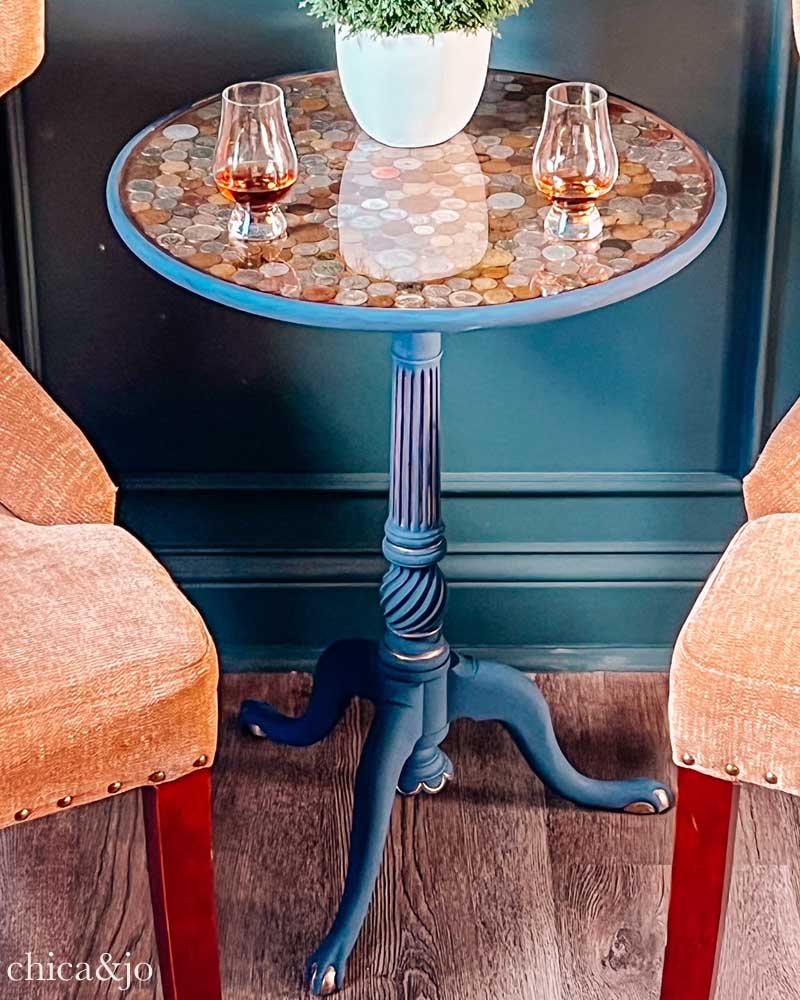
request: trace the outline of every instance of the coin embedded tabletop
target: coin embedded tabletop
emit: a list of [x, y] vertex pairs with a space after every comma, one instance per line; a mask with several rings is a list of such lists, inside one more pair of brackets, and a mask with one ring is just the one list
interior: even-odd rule
[[211, 168], [220, 109], [218, 96], [191, 106], [147, 130], [127, 157], [120, 175], [119, 199], [126, 216], [143, 237], [187, 267], [267, 295], [338, 306], [408, 309], [488, 308], [557, 295], [608, 282], [666, 256], [686, 242], [702, 225], [714, 205], [715, 181], [709, 157], [693, 141], [651, 113], [613, 96], [609, 100], [612, 128], [621, 168], [615, 188], [597, 203], [605, 226], [597, 240], [567, 243], [546, 237], [542, 224], [549, 205], [535, 187], [531, 171], [532, 155], [544, 112], [544, 94], [551, 80], [525, 74], [490, 71], [480, 105], [465, 130], [441, 146], [399, 150], [381, 145], [358, 129], [334, 72], [280, 78], [300, 163], [299, 179], [280, 203], [289, 227], [283, 239], [248, 248], [228, 240], [227, 225], [231, 207], [215, 188]]

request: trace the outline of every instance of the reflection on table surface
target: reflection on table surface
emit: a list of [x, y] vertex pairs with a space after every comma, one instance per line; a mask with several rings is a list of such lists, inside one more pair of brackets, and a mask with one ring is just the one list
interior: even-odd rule
[[[361, 131], [347, 158], [341, 180], [337, 210], [339, 246], [346, 267], [376, 283], [387, 283], [384, 296], [391, 305], [396, 286], [439, 282], [479, 265], [488, 250], [489, 217], [485, 178], [469, 137], [463, 132], [439, 146], [410, 150], [399, 150], [381, 145]], [[436, 181], [444, 171], [459, 176], [459, 192]], [[478, 305], [482, 297], [476, 292], [461, 291], [461, 305]]]

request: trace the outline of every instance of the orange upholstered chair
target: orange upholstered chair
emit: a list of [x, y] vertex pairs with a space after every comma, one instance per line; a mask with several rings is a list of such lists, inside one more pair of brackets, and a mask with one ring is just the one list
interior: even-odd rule
[[[0, 342], [0, 828], [17, 825], [139, 787], [143, 788], [153, 909], [165, 1000], [221, 1000], [212, 855], [210, 770], [217, 742], [217, 657], [203, 621], [154, 558], [128, 533], [114, 524], [115, 487], [84, 436]], [[42, 56], [43, 0], [3, 0], [0, 30], [0, 89], [14, 85], [37, 65]]]
[[217, 740], [217, 661], [214, 646], [200, 617], [153, 557], [128, 533], [113, 523], [115, 489], [90, 445], [4, 346], [0, 348], [0, 829], [137, 788], [143, 787], [153, 907], [165, 1000], [220, 1000], [220, 987], [212, 859], [210, 773]]
[[217, 658], [203, 621], [154, 558], [128, 533], [113, 523], [115, 489], [89, 443], [0, 342], [0, 829], [143, 787], [155, 924], [165, 1000], [220, 1000], [211, 841], [210, 772], [217, 740]]
[[698, 599], [683, 628], [674, 653], [670, 687], [670, 725], [675, 763], [680, 767], [668, 937], [661, 1000], [711, 1000], [727, 902], [729, 872], [735, 832], [739, 784], [745, 781], [800, 796], [800, 401], [778, 426], [743, 486], [749, 520], [732, 541]]

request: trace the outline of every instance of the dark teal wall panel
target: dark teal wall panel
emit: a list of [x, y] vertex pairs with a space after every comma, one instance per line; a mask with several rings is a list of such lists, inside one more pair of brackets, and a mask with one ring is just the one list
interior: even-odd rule
[[[795, 126], [795, 67], [789, 56], [788, 4], [781, 0], [604, 0], [538, 0], [495, 41], [493, 64], [566, 77], [592, 78], [674, 120], [708, 146], [720, 161], [730, 191], [730, 215], [713, 246], [681, 275], [638, 298], [593, 314], [531, 330], [468, 334], [447, 339], [443, 374], [445, 513], [453, 549], [447, 565], [455, 580], [447, 624], [453, 643], [533, 647], [532, 661], [581, 665], [599, 660], [552, 651], [597, 645], [634, 650], [601, 662], [663, 664], [668, 646], [711, 564], [743, 517], [739, 479], [767, 428], [800, 391], [800, 280], [800, 157]], [[85, 427], [122, 485], [121, 519], [159, 552], [207, 614], [232, 662], [256, 662], [253, 646], [300, 649], [319, 646], [339, 633], [377, 626], [378, 542], [384, 515], [389, 383], [388, 338], [286, 327], [224, 310], [157, 279], [121, 246], [104, 214], [103, 185], [110, 160], [130, 135], [161, 113], [235, 80], [333, 64], [332, 38], [285, 0], [135, 0], [49, 0], [48, 59], [23, 92], [21, 116], [11, 106], [12, 123], [24, 137], [27, 168], [13, 143], [4, 156], [25, 175], [32, 222], [19, 241], [35, 252], [38, 323], [28, 322], [28, 360], [40, 352], [45, 383]]]
[[[47, 63], [26, 90], [35, 243], [41, 279], [40, 313], [46, 378], [56, 393], [82, 417], [118, 475], [155, 469], [177, 471], [266, 469], [270, 471], [380, 470], [384, 467], [388, 372], [381, 338], [304, 331], [236, 315], [168, 285], [136, 262], [113, 235], [102, 207], [102, 184], [110, 157], [129, 134], [157, 114], [235, 77], [331, 63], [330, 36], [295, 10], [294, 0], [265, 3], [232, 3], [222, 17], [218, 3], [139, 0], [133, 25], [122, 2], [73, 4], [52, 2]], [[611, 2], [602, 16], [582, 2], [543, 0], [506, 25], [494, 61], [564, 75], [586, 74], [654, 106], [694, 132], [720, 156], [735, 211], [716, 243], [687, 273], [636, 300], [593, 315], [528, 332], [469, 336], [448, 347], [445, 372], [446, 463], [452, 469], [716, 469], [724, 456], [720, 420], [729, 347], [735, 217], [744, 126], [741, 119], [750, 29], [743, 2], [671, 5]], [[725, 29], [719, 49], [700, 58], [699, 27], [716, 24], [723, 9]], [[677, 87], [669, 56], [689, 45], [692, 56]], [[65, 232], [71, 254], [81, 256], [80, 272], [62, 266]], [[91, 401], [87, 400], [83, 363], [91, 356], [95, 371]], [[363, 411], [375, 414], [364, 431]], [[82, 331], [78, 342], [61, 331]], [[342, 362], [329, 366], [333, 351]]]

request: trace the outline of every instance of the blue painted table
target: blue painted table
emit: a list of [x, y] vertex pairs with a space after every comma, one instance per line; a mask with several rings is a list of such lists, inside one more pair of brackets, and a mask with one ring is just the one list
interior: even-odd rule
[[440, 489], [440, 364], [443, 333], [537, 324], [595, 309], [643, 292], [684, 268], [709, 245], [724, 218], [725, 188], [719, 169], [708, 154], [661, 118], [618, 98], [611, 98], [611, 116], [621, 167], [619, 183], [601, 203], [605, 232], [595, 241], [570, 246], [547, 239], [541, 227], [546, 205], [532, 183], [530, 163], [549, 79], [492, 71], [475, 117], [463, 134], [437, 148], [388, 150], [358, 131], [333, 73], [282, 78], [302, 173], [283, 205], [290, 226], [285, 239], [247, 252], [227, 242], [226, 223], [230, 208], [215, 188], [209, 172], [219, 113], [218, 98], [201, 101], [146, 128], [119, 153], [108, 178], [107, 200], [113, 222], [127, 246], [152, 269], [194, 293], [251, 314], [321, 327], [391, 333], [394, 376], [389, 508], [383, 547], [389, 566], [379, 590], [386, 626], [382, 641], [344, 640], [329, 647], [317, 665], [314, 690], [304, 716], [289, 719], [261, 702], [246, 702], [241, 710], [242, 725], [256, 736], [303, 747], [325, 738], [357, 695], [375, 703], [375, 716], [357, 775], [348, 873], [338, 915], [307, 967], [313, 993], [329, 993], [342, 985], [346, 963], [365, 918], [382, 858], [394, 794], [439, 793], [455, 772], [440, 746], [455, 718], [504, 722], [531, 767], [555, 792], [583, 806], [649, 814], [669, 809], [671, 795], [658, 780], [601, 781], [582, 775], [564, 758], [554, 734], [547, 705], [535, 685], [510, 666], [456, 654], [442, 634], [447, 585], [439, 565], [446, 548]]

